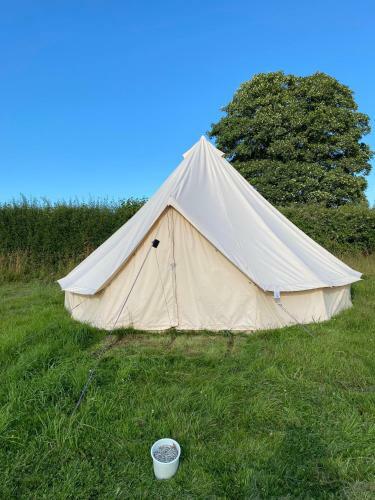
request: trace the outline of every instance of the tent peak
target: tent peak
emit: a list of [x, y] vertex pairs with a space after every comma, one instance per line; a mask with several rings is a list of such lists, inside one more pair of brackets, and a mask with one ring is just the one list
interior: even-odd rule
[[188, 150], [182, 155], [185, 159], [193, 153], [199, 150], [201, 151], [204, 149], [210, 149], [221, 157], [225, 154], [214, 146], [204, 135], [201, 135], [200, 139]]

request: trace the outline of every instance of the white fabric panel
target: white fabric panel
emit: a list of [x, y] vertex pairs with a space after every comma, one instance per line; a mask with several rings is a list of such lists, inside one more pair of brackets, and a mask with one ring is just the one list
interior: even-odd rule
[[287, 292], [281, 294], [281, 303], [283, 308], [276, 304], [271, 293], [260, 293], [257, 295], [258, 301], [257, 314], [257, 328], [263, 329], [278, 328], [299, 323], [305, 324], [324, 321], [344, 310], [352, 306], [351, 300], [350, 285], [339, 287], [316, 289], [298, 292]]
[[295, 291], [350, 284], [360, 279], [361, 274], [353, 270], [328, 252], [297, 228], [271, 205], [222, 157], [222, 153], [203, 137], [187, 152], [182, 163], [138, 213], [68, 275], [59, 281], [63, 290], [84, 294], [94, 294], [105, 287], [139, 245], [152, 225], [168, 205], [173, 206], [239, 269], [263, 290]]
[[[84, 296], [70, 292], [66, 292], [66, 306], [75, 319], [109, 330], [121, 327], [132, 327], [144, 330], [163, 330], [174, 327], [180, 330], [217, 330], [248, 331], [286, 326], [296, 322], [274, 302], [272, 294], [264, 292], [244, 275], [184, 218], [174, 208], [168, 208], [155, 224], [135, 253], [105, 289], [92, 296]], [[305, 323], [324, 320], [350, 306], [350, 286], [343, 286], [282, 294], [282, 304], [297, 321]], [[152, 248], [125, 307], [120, 315], [119, 314], [154, 238], [158, 238], [160, 243], [157, 249]]]
[[327, 288], [323, 290], [323, 296], [326, 313], [326, 318], [324, 319], [329, 319], [339, 311], [342, 311], [351, 307], [352, 306], [351, 297], [351, 293], [350, 286], [344, 286], [342, 287]]
[[174, 231], [178, 308], [178, 328], [184, 330], [199, 330], [203, 329], [216, 330], [252, 330], [256, 328], [257, 291], [250, 283], [249, 279], [238, 270], [217, 250], [185, 219], [177, 212], [172, 209], [174, 225]]

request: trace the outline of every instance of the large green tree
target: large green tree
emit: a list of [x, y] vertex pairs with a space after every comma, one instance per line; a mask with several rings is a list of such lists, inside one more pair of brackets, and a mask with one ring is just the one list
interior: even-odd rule
[[215, 138], [218, 147], [226, 153], [228, 159], [253, 186], [272, 203], [280, 205], [295, 203], [319, 203], [328, 206], [336, 206], [367, 201], [364, 194], [367, 184], [365, 177], [371, 171], [370, 161], [372, 153], [368, 145], [361, 141], [362, 136], [370, 132], [369, 117], [359, 112], [352, 90], [329, 75], [319, 72], [310, 76], [300, 77], [278, 72], [257, 75], [241, 85], [230, 103], [222, 109], [225, 113], [218, 123], [212, 125], [209, 135]]

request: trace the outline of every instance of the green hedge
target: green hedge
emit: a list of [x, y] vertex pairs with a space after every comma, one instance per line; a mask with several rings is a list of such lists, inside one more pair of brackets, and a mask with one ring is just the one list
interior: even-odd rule
[[364, 205], [349, 205], [336, 208], [329, 208], [317, 206], [302, 206], [284, 207], [278, 209], [298, 227], [328, 250], [338, 254], [358, 251], [364, 254], [372, 254], [375, 250], [375, 208], [369, 208]]
[[[102, 202], [80, 203], [66, 203], [32, 202], [22, 199], [21, 201], [0, 205], [0, 280], [5, 280], [29, 277], [39, 277], [54, 278], [65, 273], [103, 242], [141, 207], [145, 200], [131, 199], [115, 203]], [[364, 206], [346, 206], [335, 209], [316, 206], [296, 206], [279, 208], [283, 213], [302, 230], [329, 250], [337, 254], [358, 252], [369, 254], [375, 251], [375, 210]]]
[[57, 258], [62, 255], [69, 255], [73, 256], [84, 252], [87, 247], [92, 249], [97, 247], [134, 214], [143, 205], [143, 200], [130, 199], [119, 203], [96, 202], [79, 204], [71, 203], [59, 203], [55, 204], [23, 201], [0, 205], [0, 251], [7, 252], [26, 250], [36, 255], [48, 254]]
[[0, 281], [29, 277], [40, 277], [55, 278], [64, 274], [84, 258], [103, 242], [129, 219], [145, 202], [141, 199], [132, 199], [116, 202], [98, 202], [82, 203], [76, 202], [51, 204], [47, 201], [41, 202], [22, 199], [21, 201], [0, 205]]

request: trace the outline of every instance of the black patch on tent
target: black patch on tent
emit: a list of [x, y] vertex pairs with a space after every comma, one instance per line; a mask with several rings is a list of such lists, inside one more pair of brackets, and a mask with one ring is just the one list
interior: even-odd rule
[[158, 239], [154, 239], [152, 243], [152, 246], [155, 248], [157, 248], [160, 242]]

